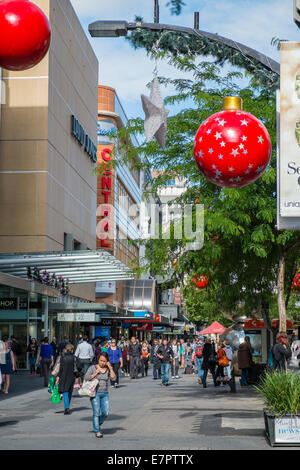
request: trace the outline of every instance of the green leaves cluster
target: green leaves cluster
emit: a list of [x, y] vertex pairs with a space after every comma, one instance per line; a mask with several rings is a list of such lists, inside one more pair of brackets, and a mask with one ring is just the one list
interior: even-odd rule
[[276, 371], [274, 372], [266, 373], [261, 380], [261, 385], [254, 387], [262, 397], [270, 412], [277, 416], [290, 415], [294, 416], [300, 414], [300, 375], [292, 372], [287, 373], [280, 371]]

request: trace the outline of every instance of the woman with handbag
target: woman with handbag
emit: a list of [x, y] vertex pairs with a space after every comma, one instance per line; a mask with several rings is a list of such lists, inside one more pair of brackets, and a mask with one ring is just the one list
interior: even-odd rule
[[225, 380], [224, 367], [226, 367], [229, 365], [229, 361], [223, 348], [223, 344], [219, 342], [218, 346], [217, 357], [218, 361], [218, 365], [216, 373], [216, 384], [217, 386], [221, 384], [221, 382]]
[[84, 378], [85, 382], [95, 381], [95, 378], [98, 382], [95, 392], [95, 396], [90, 398], [93, 411], [93, 429], [96, 438], [102, 438], [101, 426], [107, 417], [109, 412], [109, 395], [108, 388], [109, 380], [114, 381], [116, 380], [116, 375], [109, 361], [108, 353], [102, 352], [96, 365], [90, 366], [86, 373]]
[[74, 346], [71, 344], [66, 344], [65, 350], [60, 359], [59, 369], [56, 380], [56, 383], [58, 383], [58, 389], [59, 393], [63, 395], [64, 405], [64, 414], [69, 416], [70, 412], [70, 406], [74, 385], [78, 369], [80, 369], [78, 365], [76, 365], [76, 359], [74, 355]]
[[202, 354], [203, 360], [201, 368], [204, 371], [202, 379], [203, 388], [204, 388], [208, 387], [206, 383], [207, 379], [208, 369], [211, 372], [214, 383], [215, 387], [216, 386], [216, 382], [215, 371], [217, 361], [216, 357], [216, 353], [214, 347], [211, 342], [211, 341], [208, 337], [203, 347]]

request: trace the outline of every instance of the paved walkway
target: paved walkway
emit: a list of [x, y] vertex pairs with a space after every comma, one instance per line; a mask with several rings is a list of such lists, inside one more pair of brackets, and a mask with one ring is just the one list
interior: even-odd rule
[[53, 405], [40, 377], [30, 377], [27, 372], [12, 377], [11, 393], [7, 395], [0, 393], [0, 450], [76, 449], [137, 450], [143, 449], [158, 450], [183, 450], [188, 449], [213, 450], [256, 450], [265, 449], [274, 450], [268, 444], [264, 435], [264, 425], [262, 413], [263, 403], [252, 388], [241, 388], [237, 383], [237, 394], [229, 393], [229, 386], [214, 387], [210, 378], [206, 390], [197, 383], [197, 376], [184, 375], [179, 379], [172, 379], [169, 387], [162, 387], [159, 381], [154, 381], [151, 376], [134, 380], [122, 376], [119, 389], [111, 389], [110, 394], [111, 412], [103, 427], [104, 439], [96, 439], [92, 431], [92, 412], [89, 398], [81, 397], [74, 391], [71, 406], [72, 414], [66, 417], [63, 413], [63, 404]]

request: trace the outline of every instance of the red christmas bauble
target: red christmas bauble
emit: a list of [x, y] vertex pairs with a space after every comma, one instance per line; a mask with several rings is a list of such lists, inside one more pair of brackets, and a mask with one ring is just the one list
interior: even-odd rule
[[50, 45], [51, 35], [51, 28], [47, 17], [39, 7], [31, 2], [26, 0], [2, 0], [0, 3], [0, 67], [14, 71], [20, 71], [28, 69], [38, 64], [44, 57], [48, 51]]
[[209, 276], [205, 276], [201, 275], [199, 277], [197, 273], [195, 273], [193, 278], [192, 280], [193, 284], [195, 284], [199, 289], [203, 289], [207, 286], [209, 278], [207, 277]]
[[209, 181], [221, 187], [236, 188], [245, 186], [251, 184], [261, 176], [265, 170], [270, 160], [272, 151], [271, 140], [268, 131], [261, 121], [251, 114], [240, 109], [227, 109], [211, 116], [203, 122], [196, 134], [194, 145], [194, 155], [198, 168]]
[[291, 289], [293, 293], [299, 293], [300, 291], [300, 272], [297, 272], [295, 276], [292, 283]]

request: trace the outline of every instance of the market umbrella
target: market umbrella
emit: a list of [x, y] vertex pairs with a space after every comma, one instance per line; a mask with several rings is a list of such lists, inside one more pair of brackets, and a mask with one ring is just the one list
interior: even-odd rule
[[210, 326], [205, 329], [201, 331], [200, 330], [200, 335], [219, 334], [221, 334], [227, 329], [215, 320]]

